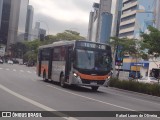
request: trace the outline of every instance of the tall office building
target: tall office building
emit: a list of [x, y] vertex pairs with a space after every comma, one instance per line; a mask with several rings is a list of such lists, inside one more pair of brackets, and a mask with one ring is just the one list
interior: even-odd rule
[[32, 31], [33, 34], [31, 38], [32, 41], [36, 39], [39, 39], [39, 34], [40, 26], [40, 22], [36, 22], [35, 25], [34, 29]]
[[93, 6], [93, 10], [94, 8], [93, 12], [90, 12], [89, 20], [88, 33], [88, 40], [91, 41], [96, 41], [97, 37], [96, 38], [97, 34], [97, 28], [99, 13], [99, 8], [100, 4], [98, 3], [94, 3]]
[[94, 3], [93, 6], [94, 12], [91, 12], [90, 15], [89, 21], [88, 34], [88, 38], [90, 41], [94, 41], [103, 43], [107, 43], [109, 41], [111, 32], [112, 16], [111, 11], [111, 7], [112, 1], [110, 0], [100, 0], [100, 4], [98, 3]]
[[29, 3], [29, 0], [0, 0], [1, 9], [0, 7], [1, 14], [1, 18], [0, 35], [0, 40], [3, 42], [0, 42], [9, 48], [10, 44], [12, 44], [18, 41], [23, 41], [24, 39], [25, 27], [26, 23], [27, 7]]
[[154, 26], [154, 21], [155, 17], [154, 10], [156, 6], [156, 0], [148, 0], [146, 3], [146, 0], [123, 0], [123, 5], [121, 19], [119, 35], [120, 38], [126, 37], [130, 38], [134, 38], [139, 39], [140, 37], [140, 32], [146, 32], [148, 31], [147, 28], [149, 25]]
[[1, 24], [2, 12], [3, 4], [3, 0], [0, 0], [0, 26], [1, 28]]
[[46, 34], [46, 30], [41, 28], [40, 27], [39, 31], [38, 35], [39, 34], [38, 36], [41, 41], [43, 41], [45, 38]]
[[156, 17], [155, 18], [156, 28], [160, 30], [160, 0], [156, 0], [156, 6], [155, 15]]
[[118, 37], [119, 32], [119, 28], [121, 16], [121, 13], [123, 4], [123, 0], [118, 0], [114, 1], [116, 2], [114, 7], [115, 9], [113, 11], [113, 16], [112, 29], [111, 36], [115, 36]]
[[32, 31], [33, 17], [34, 10], [32, 6], [30, 5], [28, 5], [27, 10], [27, 17], [26, 21], [25, 34], [25, 40], [29, 40], [30, 41], [33, 35]]
[[[159, 28], [160, 15], [159, 10], [160, 12], [160, 6], [159, 4], [160, 0], [123, 0], [123, 5], [121, 19], [119, 35], [120, 38], [126, 37], [131, 38], [140, 39], [140, 35], [142, 31], [143, 32], [148, 33], [148, 29], [147, 29], [149, 25], [154, 27]], [[125, 76], [126, 74], [128, 78], [129, 76], [129, 71], [131, 76], [132, 73], [132, 75], [137, 76], [137, 73], [143, 75], [143, 77], [145, 77], [147, 72], [148, 74], [150, 70], [149, 67], [150, 61], [142, 61], [135, 59], [134, 59], [131, 57], [127, 58], [124, 58], [123, 61], [123, 65], [121, 69], [123, 69], [123, 71], [126, 71]], [[122, 71], [121, 74], [122, 72], [124, 76], [124, 74]]]
[[96, 41], [99, 42], [104, 43], [108, 43], [110, 39], [111, 32], [112, 20], [111, 8], [112, 4], [112, 0], [100, 0], [99, 13], [98, 21], [97, 26], [97, 30]]
[[10, 15], [11, 5], [11, 0], [0, 0], [0, 7], [1, 5], [0, 10], [0, 22], [1, 20], [0, 27], [0, 40], [1, 44], [6, 45], [7, 45], [8, 37], [9, 25], [10, 21], [9, 23], [10, 19]]
[[90, 12], [89, 21], [88, 30], [88, 34], [87, 38], [90, 42], [92, 39], [93, 30], [94, 16], [94, 12]]

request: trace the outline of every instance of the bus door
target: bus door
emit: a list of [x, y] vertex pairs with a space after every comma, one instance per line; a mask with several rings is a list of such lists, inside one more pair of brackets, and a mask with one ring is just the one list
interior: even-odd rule
[[48, 70], [48, 79], [51, 79], [52, 69], [52, 64], [53, 52], [52, 54], [53, 49], [50, 49], [49, 52], [49, 57], [50, 55], [49, 59]]
[[74, 46], [71, 46], [67, 47], [67, 49], [66, 54], [67, 52], [66, 57], [66, 62], [65, 73], [66, 81], [69, 77], [69, 74], [71, 70], [72, 61], [73, 47]]
[[42, 75], [41, 74], [41, 70], [42, 58], [42, 50], [39, 50], [38, 57], [38, 63], [37, 68], [38, 76]]

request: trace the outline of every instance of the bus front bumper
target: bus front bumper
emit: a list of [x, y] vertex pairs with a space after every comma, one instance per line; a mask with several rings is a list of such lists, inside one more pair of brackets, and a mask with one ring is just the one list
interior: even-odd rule
[[72, 83], [70, 83], [74, 85], [85, 86], [108, 86], [110, 79], [110, 78], [105, 79], [107, 80], [90, 80], [82, 79], [78, 76], [74, 76], [74, 74], [72, 78]]

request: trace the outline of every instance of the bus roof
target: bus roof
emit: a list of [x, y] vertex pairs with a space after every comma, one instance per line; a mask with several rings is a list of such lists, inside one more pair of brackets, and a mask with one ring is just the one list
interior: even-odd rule
[[[53, 42], [52, 44], [44, 45], [40, 46], [39, 49], [47, 48], [51, 48], [56, 46], [60, 46], [65, 45], [63, 46], [68, 45], [75, 44], [76, 41], [84, 42], [93, 43], [98, 43], [96, 42], [89, 41], [83, 40], [74, 40], [70, 41], [64, 40], [63, 41]], [[99, 43], [97, 44], [107, 45], [109, 44]]]

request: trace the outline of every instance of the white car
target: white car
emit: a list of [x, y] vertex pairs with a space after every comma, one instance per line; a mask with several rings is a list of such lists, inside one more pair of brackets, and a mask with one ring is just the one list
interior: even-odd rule
[[12, 60], [8, 60], [8, 64], [12, 64], [13, 66], [13, 61]]
[[137, 82], [147, 83], [151, 84], [155, 84], [158, 83], [158, 79], [157, 79], [154, 77], [145, 77], [137, 80], [139, 81]]
[[0, 60], [0, 64], [3, 64], [3, 60], [1, 58]]

